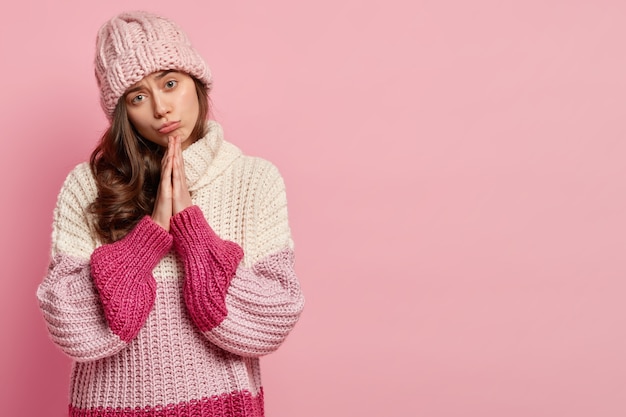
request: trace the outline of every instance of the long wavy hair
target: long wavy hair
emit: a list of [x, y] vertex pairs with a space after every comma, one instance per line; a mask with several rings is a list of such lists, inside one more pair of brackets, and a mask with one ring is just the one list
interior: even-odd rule
[[[161, 173], [161, 161], [166, 149], [140, 136], [129, 120], [124, 97], [121, 97], [117, 104], [110, 127], [104, 133], [98, 145], [91, 154], [90, 166], [96, 181], [98, 195], [89, 208], [90, 212], [95, 215], [94, 227], [104, 243], [111, 243], [124, 237], [144, 216], [152, 213], [154, 206]], [[196, 141], [207, 133], [206, 121], [209, 115], [209, 100], [207, 87], [193, 76], [199, 103], [199, 114], [190, 139]]]

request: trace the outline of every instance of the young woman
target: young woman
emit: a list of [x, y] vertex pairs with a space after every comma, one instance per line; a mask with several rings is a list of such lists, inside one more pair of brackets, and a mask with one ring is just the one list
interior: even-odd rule
[[111, 123], [88, 162], [78, 165], [68, 176], [61, 189], [54, 215], [50, 271], [36, 292], [53, 341], [75, 361], [71, 378], [69, 416], [263, 416], [263, 396], [259, 368], [259, 357], [277, 350], [296, 323], [305, 302], [293, 269], [294, 260], [283, 180], [275, 167], [267, 161], [243, 155], [238, 148], [224, 140], [220, 125], [208, 119], [211, 78], [209, 70], [180, 28], [170, 20], [144, 12], [122, 13], [104, 24], [98, 33], [95, 66], [102, 106]]

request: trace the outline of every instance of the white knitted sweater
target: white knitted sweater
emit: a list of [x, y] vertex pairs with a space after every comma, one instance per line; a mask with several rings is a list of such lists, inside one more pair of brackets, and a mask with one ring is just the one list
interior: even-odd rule
[[95, 234], [87, 208], [97, 195], [95, 181], [87, 163], [80, 164], [69, 174], [60, 192], [54, 214], [51, 266], [37, 293], [52, 340], [75, 361], [72, 375], [70, 412], [71, 416], [263, 416], [263, 398], [258, 358], [277, 349], [296, 323], [305, 302], [293, 269], [293, 248], [288, 221], [284, 183], [277, 169], [267, 161], [243, 155], [239, 149], [224, 140], [220, 125], [209, 121], [209, 133], [183, 151], [188, 186], [194, 206], [173, 217], [170, 234], [146, 217], [124, 238], [104, 246]]

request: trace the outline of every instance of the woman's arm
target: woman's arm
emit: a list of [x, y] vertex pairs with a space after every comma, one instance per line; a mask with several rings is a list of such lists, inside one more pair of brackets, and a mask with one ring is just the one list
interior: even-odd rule
[[101, 246], [95, 250], [91, 256], [91, 274], [101, 300], [107, 322], [113, 333], [123, 341], [128, 342], [135, 337], [145, 322], [153, 306], [156, 296], [156, 282], [151, 272], [161, 259], [170, 249], [172, 245], [172, 238], [170, 234], [152, 220], [149, 216], [145, 216], [128, 235], [116, 242]]
[[83, 164], [70, 173], [61, 190], [54, 213], [52, 240], [52, 257], [47, 275], [37, 290], [37, 296], [52, 339], [66, 354], [78, 361], [91, 361], [112, 355], [125, 347], [141, 328], [153, 304], [155, 283], [150, 273], [154, 266], [172, 245], [171, 236], [148, 218], [144, 218], [126, 237], [117, 242], [96, 248], [94, 234], [90, 229], [86, 208], [95, 196], [96, 190], [87, 165]]
[[244, 252], [236, 243], [221, 239], [212, 229], [197, 206], [193, 206], [172, 217], [171, 231], [174, 237], [174, 245], [185, 266], [185, 276], [184, 297], [192, 320], [210, 341], [224, 349], [242, 356], [261, 356], [272, 352], [279, 347], [296, 324], [304, 304], [304, 299], [293, 268], [294, 259], [287, 218], [285, 193], [282, 180], [276, 171], [271, 186], [264, 190], [263, 212], [259, 217], [255, 228], [259, 235], [250, 238], [265, 248], [270, 248], [268, 252], [263, 251], [249, 268], [240, 263]]
[[89, 260], [78, 258], [65, 254], [57, 254], [51, 261], [47, 275], [37, 290], [39, 305], [48, 328], [51, 339], [63, 352], [76, 361], [91, 361], [113, 355], [125, 347], [126, 343], [113, 333], [107, 323], [99, 297], [90, 275]]

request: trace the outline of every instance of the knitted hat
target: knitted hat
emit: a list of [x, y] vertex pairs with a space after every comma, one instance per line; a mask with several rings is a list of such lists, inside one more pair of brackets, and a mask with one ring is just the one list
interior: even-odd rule
[[200, 80], [210, 91], [211, 83], [210, 70], [200, 55], [192, 46], [187, 36], [177, 24], [170, 20], [147, 12], [139, 11], [121, 13], [108, 21], [99, 30], [96, 41], [95, 73], [100, 91], [101, 105], [110, 121], [118, 101], [131, 86], [153, 72], [172, 69], [184, 72]]

